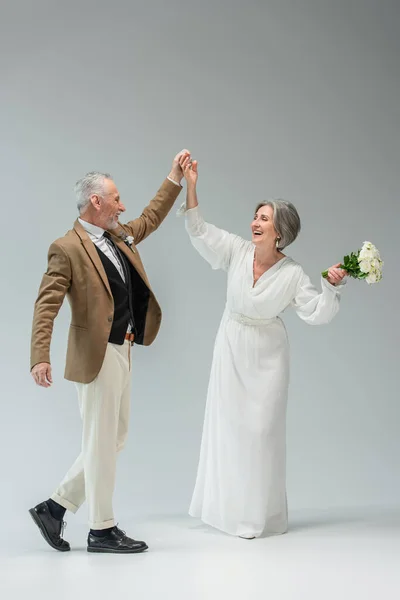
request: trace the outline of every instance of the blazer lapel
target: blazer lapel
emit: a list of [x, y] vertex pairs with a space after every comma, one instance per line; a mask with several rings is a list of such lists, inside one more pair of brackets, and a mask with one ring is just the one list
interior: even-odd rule
[[148, 288], [151, 290], [151, 288], [145, 272], [138, 255], [137, 251], [133, 252], [127, 245], [127, 244], [109, 230], [109, 233], [112, 235], [113, 241], [116, 245], [123, 253], [128, 259], [140, 276]]
[[94, 266], [98, 272], [107, 290], [112, 298], [112, 294], [107, 276], [101, 261], [92, 241], [91, 240], [85, 230], [77, 219], [74, 224], [74, 229], [81, 240], [82, 244], [90, 258]]

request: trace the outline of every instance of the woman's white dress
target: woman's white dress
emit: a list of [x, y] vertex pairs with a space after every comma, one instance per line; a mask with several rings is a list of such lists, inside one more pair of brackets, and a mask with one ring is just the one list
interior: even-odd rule
[[300, 265], [288, 257], [282, 259], [262, 275], [253, 287], [253, 269], [254, 247], [252, 243], [205, 222], [197, 208], [186, 210], [186, 227], [193, 245], [203, 258], [214, 268], [227, 271], [227, 301], [216, 338], [209, 384], [197, 477], [189, 514], [210, 525], [232, 535], [258, 536], [264, 533], [284, 533], [287, 529], [286, 474], [286, 410], [289, 375], [289, 355], [286, 329], [278, 315], [289, 305], [293, 306], [299, 316], [309, 324], [328, 323], [338, 311], [341, 286], [335, 287], [322, 278], [322, 294], [315, 289]]

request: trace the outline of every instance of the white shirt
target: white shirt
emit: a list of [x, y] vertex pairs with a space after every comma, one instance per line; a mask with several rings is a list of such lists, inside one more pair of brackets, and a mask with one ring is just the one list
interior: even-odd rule
[[[125, 275], [121, 264], [119, 258], [115, 255], [106, 239], [103, 234], [104, 234], [105, 230], [97, 226], [78, 218], [78, 220], [82, 226], [85, 230], [92, 241], [107, 257], [114, 265], [117, 269], [120, 275], [125, 283]], [[132, 331], [132, 323], [128, 323], [127, 333], [129, 333]]]
[[107, 257], [114, 265], [117, 269], [120, 275], [125, 283], [125, 277], [123, 269], [121, 264], [119, 260], [112, 250], [111, 250], [110, 246], [104, 237], [105, 230], [97, 226], [78, 218], [78, 220], [89, 236], [92, 241]]

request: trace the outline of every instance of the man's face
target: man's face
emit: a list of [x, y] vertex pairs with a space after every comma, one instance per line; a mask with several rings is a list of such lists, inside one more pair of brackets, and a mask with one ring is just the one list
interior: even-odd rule
[[102, 196], [98, 196], [97, 199], [96, 205], [98, 212], [98, 222], [99, 226], [106, 230], [116, 228], [120, 214], [126, 210], [125, 207], [121, 201], [118, 190], [114, 182], [109, 179], [105, 179], [104, 184], [104, 191]]

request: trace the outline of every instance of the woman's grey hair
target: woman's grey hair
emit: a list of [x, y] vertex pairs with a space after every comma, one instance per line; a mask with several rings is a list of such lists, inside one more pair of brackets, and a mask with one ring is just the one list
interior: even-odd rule
[[77, 199], [77, 207], [81, 215], [87, 207], [90, 201], [90, 197], [95, 194], [101, 196], [104, 192], [104, 181], [107, 179], [112, 179], [111, 175], [107, 173], [102, 173], [93, 171], [95, 172], [90, 172], [76, 182], [74, 189]]
[[273, 211], [273, 223], [280, 239], [277, 248], [282, 250], [293, 242], [297, 237], [301, 228], [301, 224], [299, 215], [294, 205], [289, 202], [279, 199], [265, 202], [259, 203], [255, 212], [257, 213], [260, 208], [264, 206], [270, 206]]

